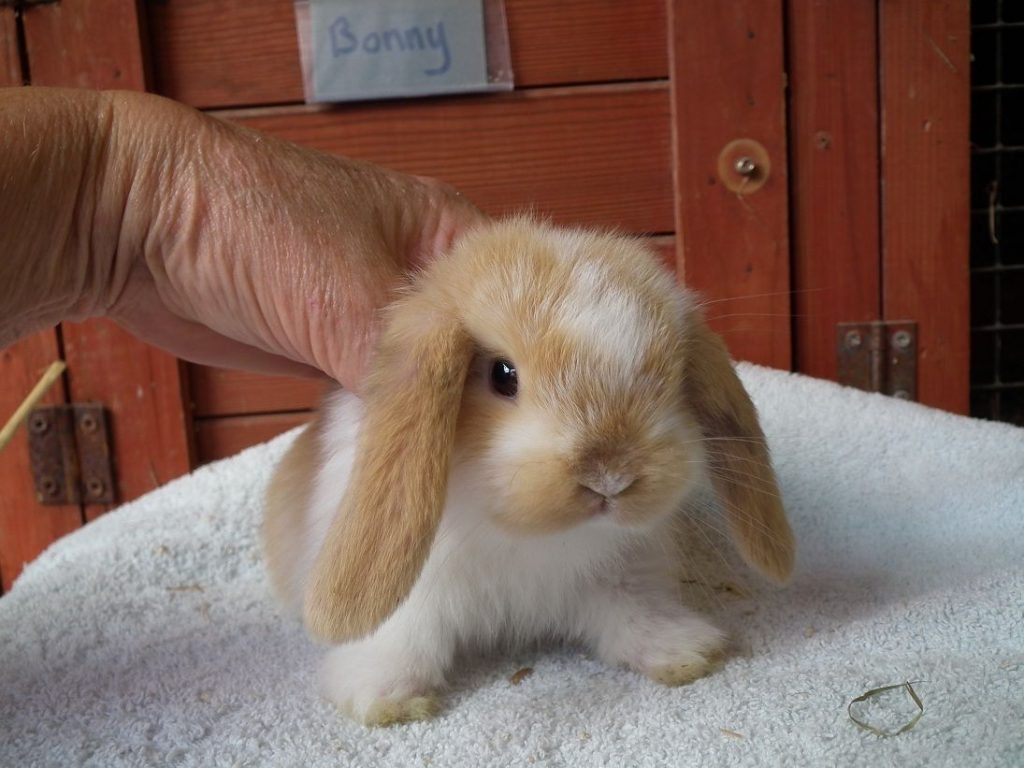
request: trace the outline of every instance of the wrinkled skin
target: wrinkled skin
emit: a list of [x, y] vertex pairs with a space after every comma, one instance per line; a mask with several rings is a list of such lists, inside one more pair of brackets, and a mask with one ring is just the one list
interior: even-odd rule
[[139, 337], [189, 360], [263, 372], [329, 376], [358, 391], [375, 336], [377, 309], [387, 303], [406, 275], [448, 248], [453, 238], [483, 216], [453, 190], [436, 182], [322, 154], [259, 135], [162, 98], [144, 94], [23, 88], [0, 90], [0, 347], [61, 321], [107, 315]]

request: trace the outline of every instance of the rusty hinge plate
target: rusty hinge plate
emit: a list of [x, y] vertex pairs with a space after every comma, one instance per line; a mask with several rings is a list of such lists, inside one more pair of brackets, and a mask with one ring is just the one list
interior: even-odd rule
[[46, 505], [75, 504], [110, 504], [116, 501], [107, 419], [104, 408], [97, 404], [76, 404], [36, 408], [29, 414], [28, 425], [31, 467], [38, 501]]
[[917, 400], [917, 323], [911, 321], [837, 323], [838, 382], [867, 391], [879, 392], [902, 399]]

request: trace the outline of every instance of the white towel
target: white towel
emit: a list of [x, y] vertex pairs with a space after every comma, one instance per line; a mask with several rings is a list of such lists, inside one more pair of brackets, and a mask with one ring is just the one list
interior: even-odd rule
[[[741, 365], [741, 373], [759, 408], [800, 546], [797, 575], [787, 590], [760, 589], [752, 596], [717, 593], [715, 615], [736, 637], [737, 652], [719, 672], [683, 688], [666, 689], [626, 670], [608, 668], [573, 649], [546, 648], [468, 660], [454, 672], [442, 715], [433, 721], [370, 730], [348, 721], [315, 694], [312, 683], [320, 653], [298, 625], [281, 617], [270, 599], [256, 539], [262, 487], [292, 434], [198, 471], [118, 510], [51, 547], [0, 601], [0, 766], [476, 766], [491, 765], [610, 766], [1022, 766], [1024, 758], [1024, 430], [971, 420], [789, 374]], [[926, 710], [914, 729], [886, 739], [861, 729], [846, 714], [849, 701], [870, 688], [912, 680]], [[873, 707], [888, 718], [897, 704], [913, 715], [913, 703], [896, 697]], [[516, 686], [508, 678], [525, 665], [535, 671]]]

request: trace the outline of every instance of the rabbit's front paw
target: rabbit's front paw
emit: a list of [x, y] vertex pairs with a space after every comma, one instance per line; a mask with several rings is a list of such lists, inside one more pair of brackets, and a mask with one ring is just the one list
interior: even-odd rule
[[665, 625], [648, 637], [637, 660], [632, 666], [656, 682], [669, 686], [677, 686], [689, 683], [712, 672], [720, 666], [725, 656], [726, 637], [721, 631], [699, 618], [688, 616], [678, 623]]
[[360, 642], [333, 648], [328, 654], [321, 673], [321, 690], [326, 697], [354, 720], [368, 726], [383, 726], [432, 718], [440, 711], [440, 702], [433, 690], [440, 683], [425, 675], [409, 674], [410, 660], [396, 658], [377, 652]]
[[421, 720], [429, 719], [437, 715], [441, 707], [438, 699], [433, 693], [421, 696], [414, 696], [400, 700], [382, 698], [373, 702], [365, 709], [349, 711], [350, 716], [368, 726], [375, 726], [379, 727]]
[[664, 685], [676, 686], [691, 682], [711, 672], [722, 660], [727, 640], [723, 632], [682, 606], [662, 606], [660, 610], [641, 605], [630, 605], [625, 610], [603, 615], [596, 648], [600, 656], [609, 663], [624, 665]]
[[709, 654], [689, 651], [679, 651], [675, 658], [662, 665], [648, 668], [644, 670], [645, 674], [657, 683], [671, 687], [685, 685], [713, 672], [720, 666], [724, 658], [723, 652], [717, 651]]

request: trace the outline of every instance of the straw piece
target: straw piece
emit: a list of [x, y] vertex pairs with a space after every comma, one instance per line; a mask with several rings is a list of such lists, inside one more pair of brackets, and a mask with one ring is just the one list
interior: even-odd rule
[[533, 673], [533, 668], [529, 667], [524, 667], [515, 672], [509, 679], [509, 682], [513, 685], [519, 685], [522, 681]]
[[[848, 706], [848, 714], [851, 720], [859, 726], [879, 736], [888, 737], [899, 735], [910, 730], [918, 723], [924, 712], [923, 703], [914, 689], [910, 681], [906, 682], [872, 689], [853, 699]], [[905, 689], [919, 710], [916, 715], [895, 731], [888, 731], [870, 724], [858, 718], [853, 712], [854, 705], [868, 700], [886, 692], [902, 688]]]
[[204, 592], [203, 586], [199, 584], [194, 583], [192, 584], [185, 584], [165, 587], [168, 592]]
[[56, 361], [49, 366], [32, 390], [0, 431], [0, 450], [3, 450], [10, 441], [20, 425], [27, 417], [30, 412], [65, 370], [67, 365], [62, 361]]

